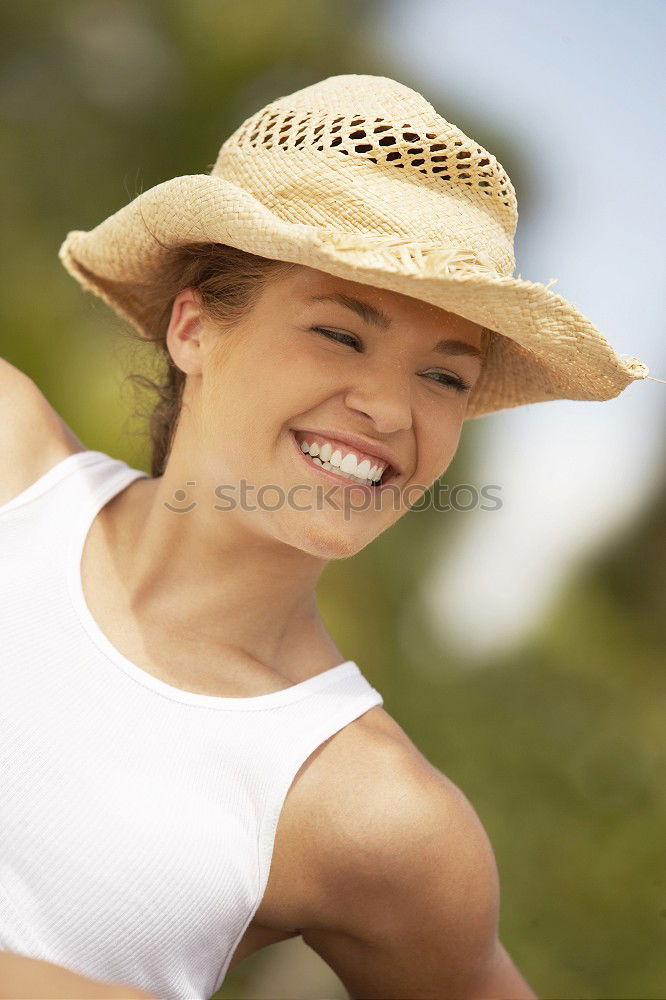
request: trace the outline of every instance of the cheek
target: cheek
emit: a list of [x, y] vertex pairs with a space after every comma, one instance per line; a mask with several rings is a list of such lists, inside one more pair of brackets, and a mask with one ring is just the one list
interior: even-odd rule
[[266, 402], [277, 404], [289, 416], [306, 413], [337, 394], [345, 384], [341, 374], [341, 366], [305, 349], [296, 356], [293, 351], [286, 357], [278, 357], [275, 362], [268, 365], [261, 375], [261, 396], [264, 406], [264, 416]]
[[426, 428], [421, 428], [418, 433], [417, 440], [421, 442], [419, 450], [418, 473], [431, 483], [445, 472], [455, 455], [461, 434], [462, 422], [460, 418], [453, 418], [451, 414], [442, 413], [437, 421]]

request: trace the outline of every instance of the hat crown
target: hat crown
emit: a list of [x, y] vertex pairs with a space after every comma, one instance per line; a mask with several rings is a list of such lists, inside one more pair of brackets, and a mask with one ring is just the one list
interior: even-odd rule
[[510, 179], [496, 158], [453, 124], [440, 116], [421, 94], [398, 82], [383, 76], [347, 74], [331, 77], [275, 100], [248, 118], [223, 144], [211, 173], [245, 189], [285, 222], [305, 224], [338, 233], [400, 236], [429, 244], [464, 247], [505, 276], [513, 273], [515, 266], [513, 242], [518, 220], [516, 194]]
[[518, 220], [514, 188], [496, 158], [443, 118], [415, 91], [385, 77], [348, 75], [332, 77], [272, 102], [241, 125], [222, 146], [212, 172], [174, 177], [144, 192], [89, 231], [70, 230], [58, 253], [66, 269], [80, 282], [152, 340], [164, 320], [165, 301], [160, 274], [174, 249], [200, 243], [234, 247], [248, 253], [316, 268], [342, 278], [410, 296], [481, 325], [492, 332], [484, 368], [469, 397], [465, 419], [509, 407], [550, 399], [611, 399], [635, 379], [649, 377], [647, 368], [639, 359], [619, 357], [599, 330], [571, 303], [545, 285], [513, 276], [513, 238]]

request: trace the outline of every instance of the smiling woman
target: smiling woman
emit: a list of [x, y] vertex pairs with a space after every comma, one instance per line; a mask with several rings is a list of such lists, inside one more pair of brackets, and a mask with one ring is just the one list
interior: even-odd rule
[[[151, 474], [158, 477], [163, 473], [177, 423], [186, 375], [174, 362], [167, 344], [167, 334], [176, 297], [188, 288], [195, 291], [205, 316], [219, 331], [218, 356], [221, 362], [234, 337], [242, 335], [241, 320], [249, 314], [262, 292], [270, 282], [312, 270], [302, 265], [257, 256], [228, 245], [204, 243], [176, 244], [165, 248], [161, 267], [146, 294], [146, 311], [151, 316], [142, 332], [128, 330], [129, 335], [140, 341], [152, 341], [162, 361], [163, 375], [158, 381], [138, 372], [127, 377], [138, 386], [156, 393], [159, 398], [149, 418], [152, 441]], [[323, 318], [344, 317], [345, 308], [361, 329], [370, 328], [373, 332], [390, 330], [392, 320], [386, 311], [372, 305], [367, 298], [368, 288], [342, 280], [335, 282], [328, 280], [330, 287], [362, 288], [363, 299], [340, 290], [303, 298], [304, 304], [321, 304]], [[482, 369], [494, 333], [481, 326], [479, 347], [465, 339], [443, 338], [433, 344], [432, 353], [448, 359], [467, 356], [479, 359]], [[311, 331], [349, 345], [361, 353], [365, 350], [362, 339], [348, 332], [312, 325]], [[450, 386], [467, 393], [473, 386], [458, 373], [442, 371], [422, 375], [444, 386]], [[433, 307], [430, 312], [443, 327], [447, 318], [454, 324], [462, 319]], [[319, 280], [325, 283], [331, 276], [319, 271]], [[471, 331], [476, 325], [468, 322], [467, 326]], [[395, 296], [396, 300], [408, 300], [403, 296]], [[322, 308], [329, 305], [328, 314]], [[412, 307], [420, 305], [415, 299]]]
[[[536, 997], [499, 940], [499, 879], [491, 843], [465, 794], [429, 762], [386, 710], [381, 695], [337, 645], [318, 612], [315, 588], [328, 562], [356, 555], [399, 520], [452, 462], [466, 418], [550, 398], [609, 399], [647, 371], [638, 360], [626, 364], [575, 307], [543, 286], [513, 277], [516, 200], [510, 180], [497, 160], [407, 87], [381, 76], [335, 76], [273, 102], [246, 121], [222, 146], [211, 174], [176, 177], [143, 193], [89, 232], [70, 231], [59, 252], [66, 269], [154, 346], [161, 377], [129, 376], [159, 396], [149, 419], [152, 448], [150, 475], [64, 435], [35, 385], [20, 375], [2, 396], [7, 465], [18, 488], [0, 508], [0, 602], [5, 659], [0, 677], [0, 767], [4, 810], [1, 846], [0, 950], [57, 966], [40, 995], [57, 997], [63, 970], [118, 990], [120, 984], [169, 1000], [210, 997], [243, 958], [273, 942], [300, 935], [331, 966], [354, 997], [400, 1000], [532, 1000]], [[11, 990], [30, 989], [17, 963]]]
[[[224, 278], [214, 299], [210, 277], [205, 295], [191, 283], [172, 298], [168, 323], [157, 331], [158, 342], [166, 353], [168, 377], [181, 387], [170, 425], [159, 424], [158, 448], [169, 442], [164, 471], [154, 480], [155, 497], [164, 503], [188, 479], [213, 494], [217, 482], [269, 484], [286, 495], [299, 486], [302, 500], [311, 499], [307, 518], [301, 505], [281, 504], [275, 510], [254, 512], [250, 523], [273, 534], [278, 530], [284, 542], [321, 560], [346, 557], [359, 551], [409, 509], [409, 501], [429, 488], [455, 454], [470, 391], [483, 369], [482, 331], [477, 324], [400, 293], [359, 284], [297, 263], [281, 269], [242, 258], [242, 251], [216, 248]], [[309, 432], [308, 449], [330, 446], [327, 457], [295, 464], [292, 432]], [[365, 459], [369, 473], [383, 457], [390, 467], [376, 490], [349, 478]], [[362, 517], [348, 518], [354, 488], [375, 493], [377, 502]], [[319, 500], [324, 483], [339, 485], [340, 514]], [[233, 314], [225, 310], [225, 288], [234, 292]], [[384, 317], [381, 329], [367, 321], [371, 314]], [[313, 606], [308, 590], [301, 594], [300, 606]], [[247, 426], [253, 427], [253, 445], [249, 449]], [[162, 536], [159, 544], [172, 551], [171, 542]], [[302, 435], [296, 457], [303, 459]], [[210, 264], [212, 251], [204, 250], [204, 259]], [[222, 427], [226, 447], [217, 442]], [[265, 555], [264, 570], [274, 561]], [[240, 278], [234, 283], [232, 262]]]

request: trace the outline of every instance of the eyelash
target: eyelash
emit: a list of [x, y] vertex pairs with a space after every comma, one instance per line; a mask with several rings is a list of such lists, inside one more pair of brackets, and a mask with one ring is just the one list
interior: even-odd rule
[[[433, 380], [438, 384], [455, 389], [454, 391], [463, 393], [469, 391], [472, 386], [460, 377], [441, 373], [437, 373], [444, 381]], [[311, 329], [330, 339], [335, 339], [339, 342], [345, 342], [356, 348], [356, 344], [361, 342], [354, 337], [316, 326]]]

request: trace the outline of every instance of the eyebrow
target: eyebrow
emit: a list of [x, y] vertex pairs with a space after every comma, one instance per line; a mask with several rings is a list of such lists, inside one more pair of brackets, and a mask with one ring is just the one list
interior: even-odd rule
[[[390, 316], [383, 311], [364, 300], [349, 296], [343, 293], [331, 293], [324, 295], [313, 296], [307, 301], [316, 302], [331, 301], [350, 309], [367, 324], [382, 329], [388, 329], [392, 321]], [[482, 351], [472, 344], [453, 338], [444, 338], [437, 342], [433, 349], [437, 352], [450, 355], [469, 355], [478, 358], [482, 358]]]

